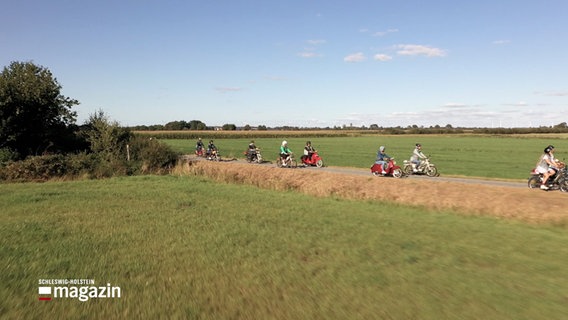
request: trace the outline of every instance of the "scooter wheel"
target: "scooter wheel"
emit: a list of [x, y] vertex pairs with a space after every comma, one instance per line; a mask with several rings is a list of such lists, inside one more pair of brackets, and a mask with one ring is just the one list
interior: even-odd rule
[[528, 179], [528, 187], [532, 189], [539, 188], [541, 184], [541, 180], [540, 176], [533, 176]]
[[427, 176], [431, 177], [435, 177], [438, 176], [437, 168], [432, 166], [426, 169], [426, 172]]
[[401, 169], [395, 169], [392, 174], [394, 178], [401, 178], [403, 175], [403, 173]]

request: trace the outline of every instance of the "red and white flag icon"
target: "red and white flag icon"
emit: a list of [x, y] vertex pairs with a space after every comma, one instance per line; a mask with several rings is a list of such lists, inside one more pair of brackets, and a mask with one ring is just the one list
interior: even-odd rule
[[40, 296], [43, 295], [51, 295], [52, 289], [51, 287], [39, 287], [38, 291], [39, 295], [40, 295], [39, 300], [43, 300], [47, 301], [51, 300], [51, 297]]

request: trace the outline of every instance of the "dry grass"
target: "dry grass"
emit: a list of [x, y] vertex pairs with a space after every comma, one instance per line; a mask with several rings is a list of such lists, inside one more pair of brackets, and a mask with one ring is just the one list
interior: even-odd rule
[[420, 206], [436, 210], [451, 210], [466, 214], [485, 215], [519, 220], [532, 223], [566, 224], [568, 217], [566, 206], [568, 202], [568, 195], [558, 192], [543, 192], [537, 190], [437, 181], [433, 179], [426, 181], [420, 181], [408, 179], [398, 179], [356, 176], [337, 173], [307, 171], [299, 169], [282, 169], [266, 166], [255, 166], [233, 163], [233, 164], [199, 161], [182, 163], [174, 170], [174, 174], [183, 175], [188, 174], [206, 176], [217, 181], [252, 185], [273, 190], [293, 190], [319, 197], [327, 197], [331, 196], [350, 199], [387, 201], [407, 205]]

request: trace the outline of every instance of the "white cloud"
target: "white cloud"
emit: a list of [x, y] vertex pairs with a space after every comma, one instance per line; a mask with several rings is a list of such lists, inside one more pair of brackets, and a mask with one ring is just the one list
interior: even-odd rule
[[274, 81], [284, 81], [289, 80], [285, 77], [275, 76], [265, 76], [264, 78], [265, 80]]
[[[455, 127], [510, 127], [547, 126], [554, 125], [561, 122], [556, 113], [543, 113], [538, 110], [542, 109], [538, 104], [532, 105], [528, 105], [520, 109], [516, 107], [503, 110], [494, 110], [485, 105], [470, 105], [459, 103], [448, 103], [436, 108], [417, 111], [365, 114], [349, 113], [333, 121], [339, 123], [352, 123], [357, 126], [362, 125], [378, 124], [379, 126], [390, 127], [415, 125], [428, 127], [438, 125], [443, 126], [450, 124]], [[568, 113], [568, 109], [564, 108], [564, 110], [559, 110], [560, 113]]]
[[357, 53], [354, 53], [347, 56], [344, 59], [345, 62], [361, 62], [366, 60], [366, 59], [365, 55], [361, 52]]
[[376, 32], [373, 35], [373, 36], [380, 37], [384, 36], [388, 34], [397, 32], [400, 30], [396, 29], [387, 29], [389, 30]]
[[498, 45], [503, 45], [508, 44], [512, 41], [508, 40], [496, 40], [492, 42], [493, 44]]
[[516, 103], [508, 103], [504, 104], [505, 106], [522, 107], [528, 106], [528, 103], [527, 103], [523, 101], [520, 101]]
[[307, 40], [306, 42], [312, 45], [318, 45], [325, 44], [326, 42], [326, 40], [320, 39], [315, 39], [313, 40]]
[[299, 54], [297, 55], [303, 58], [315, 58], [320, 57], [323, 55], [314, 52], [306, 51], [304, 52], [297, 53]]
[[241, 91], [244, 89], [240, 87], [218, 87], [214, 89], [220, 93], [235, 92]]
[[320, 39], [313, 39], [309, 40], [305, 41], [312, 46], [314, 47], [306, 47], [303, 52], [298, 53], [298, 57], [299, 56], [303, 58], [314, 58], [323, 56], [324, 55], [314, 52], [317, 50], [316, 46], [321, 45], [326, 43], [326, 40]]
[[383, 61], [383, 62], [386, 61], [392, 60], [392, 57], [388, 55], [384, 54], [375, 54], [373, 58], [374, 60]]
[[467, 104], [451, 102], [443, 105], [443, 108], [454, 109], [464, 108], [468, 108], [469, 106], [465, 105]]
[[535, 92], [536, 95], [548, 96], [559, 97], [568, 96], [568, 91], [547, 91], [545, 92]]
[[407, 55], [411, 56], [420, 55], [424, 55], [430, 57], [441, 57], [446, 56], [445, 50], [438, 48], [431, 47], [427, 46], [410, 44], [400, 44], [395, 46], [396, 49], [398, 49], [397, 54], [402, 55]]

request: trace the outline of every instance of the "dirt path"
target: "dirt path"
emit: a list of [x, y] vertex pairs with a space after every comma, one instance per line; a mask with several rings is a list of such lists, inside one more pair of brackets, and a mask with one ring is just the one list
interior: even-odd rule
[[[258, 165], [239, 160], [218, 162], [202, 161], [191, 161], [178, 173], [202, 175], [224, 182], [248, 184], [275, 190], [295, 190], [311, 195], [324, 197], [333, 196], [351, 199], [380, 200], [440, 210], [450, 210], [464, 214], [486, 215], [535, 223], [549, 223], [568, 226], [568, 194], [557, 191], [547, 192], [527, 188], [525, 183], [462, 178], [442, 177], [433, 178], [414, 176], [399, 179], [373, 176], [369, 170], [354, 168], [328, 167], [322, 168], [280, 168], [268, 163]], [[309, 171], [309, 179], [305, 178]]]
[[[527, 188], [527, 181], [508, 181], [484, 179], [469, 177], [447, 177], [441, 176], [433, 178], [421, 175], [412, 175], [404, 177], [406, 179], [422, 179], [433, 183], [440, 182], [456, 182], [470, 184], [476, 184], [508, 187], [523, 188]], [[298, 166], [297, 169], [306, 170], [310, 170], [328, 172], [345, 174], [350, 175], [370, 176], [370, 170], [366, 169], [349, 167], [337, 167], [335, 166], [318, 168], [314, 167], [308, 167]], [[224, 163], [232, 163], [249, 164], [248, 162], [242, 159], [227, 159], [220, 161]], [[276, 165], [269, 161], [265, 161], [261, 166], [267, 166], [276, 167]], [[205, 160], [202, 158], [198, 158], [191, 156], [186, 156], [186, 159]]]

